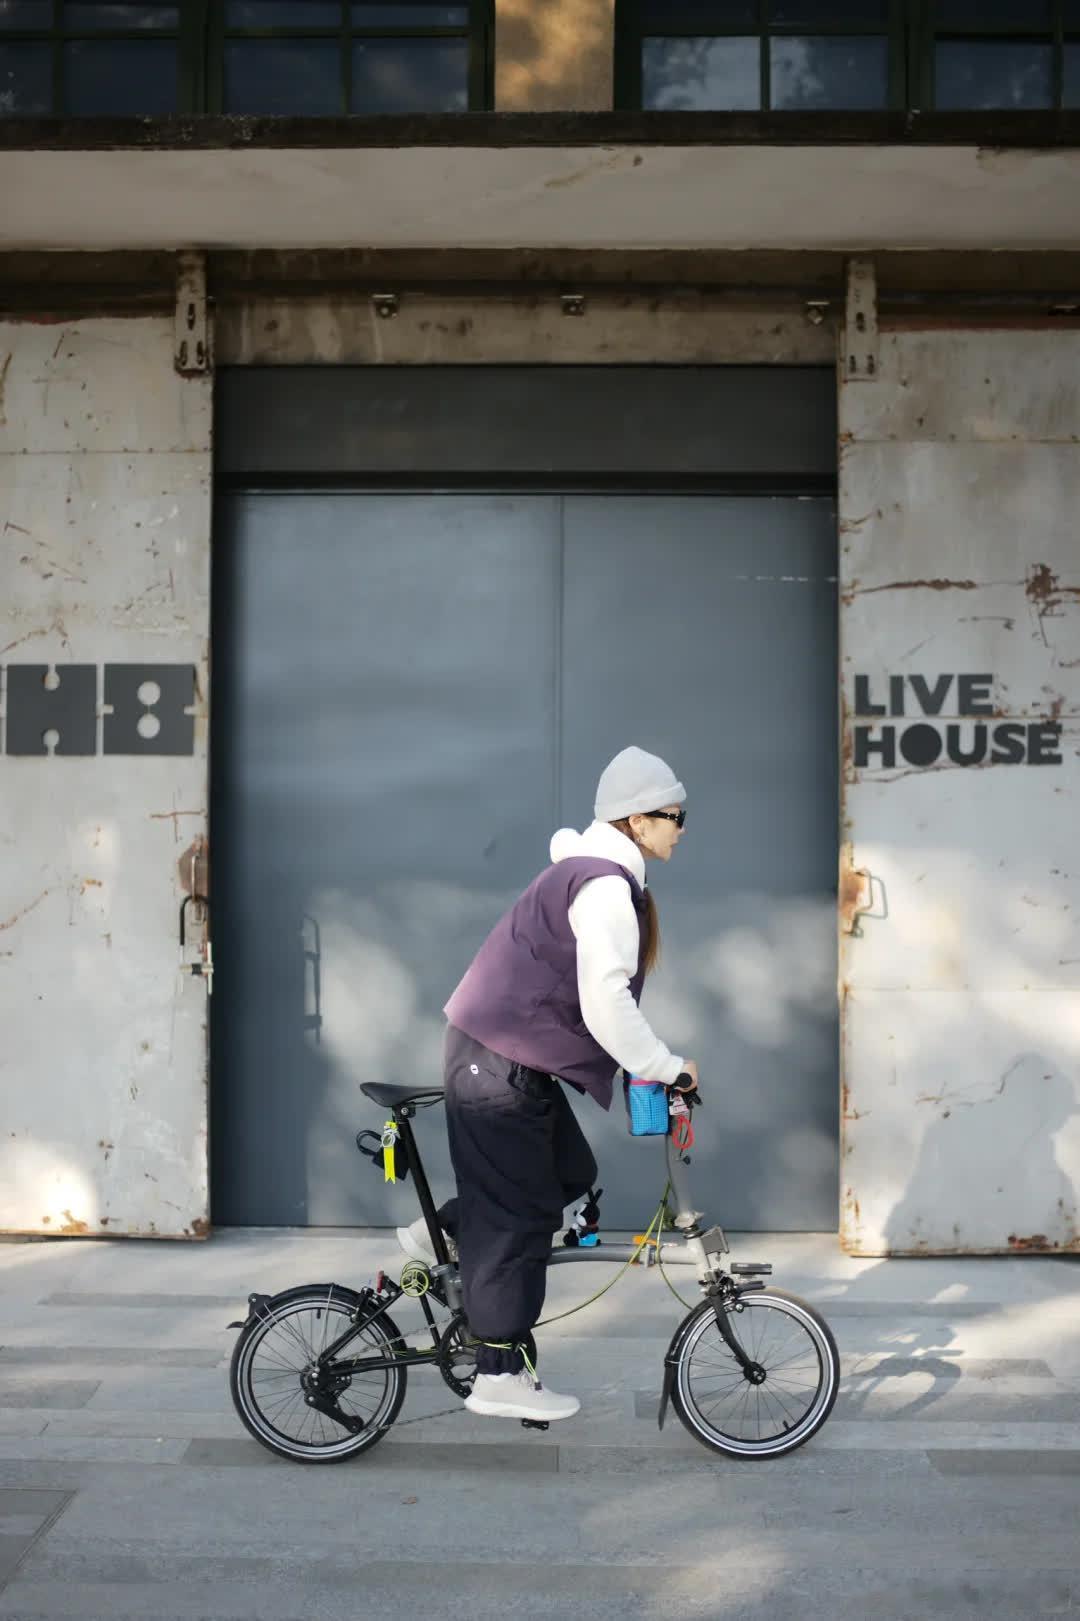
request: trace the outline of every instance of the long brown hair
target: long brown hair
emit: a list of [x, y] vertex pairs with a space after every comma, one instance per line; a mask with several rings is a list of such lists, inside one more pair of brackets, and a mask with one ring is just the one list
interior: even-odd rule
[[[661, 943], [658, 910], [651, 890], [647, 886], [644, 890], [645, 907], [644, 948], [644, 971], [646, 976], [652, 972], [659, 962]], [[610, 824], [636, 844], [629, 820], [624, 818]]]

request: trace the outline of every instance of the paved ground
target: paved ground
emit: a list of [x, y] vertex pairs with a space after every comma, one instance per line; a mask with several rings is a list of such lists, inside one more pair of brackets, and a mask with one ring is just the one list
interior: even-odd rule
[[[770, 1621], [1034, 1617], [1080, 1613], [1080, 1259], [858, 1262], [842, 1257], [832, 1235], [733, 1239], [735, 1258], [773, 1260], [777, 1283], [821, 1305], [843, 1351], [844, 1383], [833, 1417], [815, 1442], [785, 1461], [737, 1465], [708, 1453], [671, 1418], [662, 1435], [654, 1423], [662, 1353], [681, 1311], [655, 1272], [633, 1271], [587, 1314], [540, 1332], [547, 1381], [584, 1397], [582, 1418], [541, 1435], [466, 1414], [432, 1371], [414, 1374], [400, 1425], [366, 1459], [327, 1469], [278, 1462], [247, 1437], [232, 1413], [224, 1376], [235, 1335], [226, 1328], [251, 1290], [333, 1279], [360, 1285], [395, 1254], [390, 1233], [232, 1231], [201, 1245], [71, 1241], [0, 1243], [0, 1616], [281, 1621], [427, 1617], [737, 1618]], [[553, 1272], [549, 1310], [580, 1300], [609, 1274], [594, 1267]], [[675, 1275], [692, 1299], [689, 1273]]]

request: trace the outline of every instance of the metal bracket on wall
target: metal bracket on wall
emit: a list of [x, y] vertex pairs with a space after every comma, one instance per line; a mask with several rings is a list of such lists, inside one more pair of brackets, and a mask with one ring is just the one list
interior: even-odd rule
[[876, 380], [878, 373], [878, 315], [875, 265], [870, 259], [852, 259], [847, 262], [846, 310], [844, 328], [843, 371], [846, 381]]
[[205, 252], [185, 251], [177, 254], [177, 270], [174, 349], [175, 370], [182, 376], [206, 375], [211, 366]]

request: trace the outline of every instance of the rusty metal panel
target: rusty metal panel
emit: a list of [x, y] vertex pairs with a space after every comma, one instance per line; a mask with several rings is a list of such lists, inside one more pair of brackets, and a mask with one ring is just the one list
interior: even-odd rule
[[883, 333], [878, 380], [840, 385], [841, 634], [844, 844], [841, 877], [841, 975], [843, 1091], [841, 1240], [857, 1254], [1080, 1250], [1080, 875], [1075, 858], [1080, 739], [1080, 555], [1074, 525], [1080, 501], [1080, 334], [987, 331]]
[[[5, 1128], [0, 1143], [0, 1229], [23, 1233], [200, 1237], [207, 1232], [205, 983], [178, 974], [177, 913], [185, 892], [206, 881], [206, 706], [210, 484], [210, 385], [206, 378], [181, 378], [174, 369], [172, 316], [72, 323], [0, 325], [0, 486], [4, 490], [0, 664], [87, 665], [95, 672], [94, 750], [88, 755], [0, 756], [6, 814], [0, 846], [0, 988], [5, 1036], [0, 1062]], [[194, 753], [180, 755], [104, 754], [106, 665], [195, 666]]]
[[476, 292], [465, 294], [403, 292], [394, 310], [382, 317], [373, 301], [322, 294], [317, 298], [254, 296], [219, 307], [216, 319], [217, 359], [223, 365], [367, 364], [417, 365], [550, 364], [698, 364], [830, 364], [835, 342], [831, 322], [810, 320], [805, 308], [788, 299], [766, 308], [733, 308], [720, 299], [689, 293], [597, 293], [582, 285], [582, 319], [569, 319], [555, 293], [523, 293], [512, 297]]

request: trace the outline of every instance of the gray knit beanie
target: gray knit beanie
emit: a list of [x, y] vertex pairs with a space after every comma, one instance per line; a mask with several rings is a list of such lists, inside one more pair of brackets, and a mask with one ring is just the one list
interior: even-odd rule
[[635, 814], [654, 811], [670, 804], [682, 804], [686, 798], [686, 789], [663, 760], [632, 745], [620, 752], [603, 771], [598, 784], [594, 814], [597, 821], [613, 822]]

